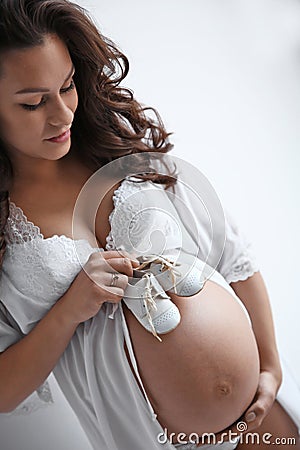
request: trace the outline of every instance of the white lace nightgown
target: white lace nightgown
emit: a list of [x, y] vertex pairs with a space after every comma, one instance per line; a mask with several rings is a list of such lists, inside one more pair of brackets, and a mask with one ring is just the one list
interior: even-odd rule
[[[95, 317], [79, 325], [69, 344], [53, 371], [56, 378], [68, 401], [78, 417], [93, 447], [98, 450], [140, 450], [170, 449], [174, 448], [170, 443], [162, 444], [157, 441], [157, 435], [163, 431], [148, 399], [141, 391], [130, 368], [124, 349], [124, 339], [128, 348], [132, 364], [138, 377], [138, 372], [121, 304], [116, 308], [106, 302]], [[4, 350], [30, 332], [37, 323], [66, 291], [87, 260], [90, 254], [100, 249], [93, 249], [86, 240], [73, 240], [64, 236], [55, 236], [45, 239], [36, 225], [29, 223], [20, 208], [11, 203], [9, 217], [6, 229], [7, 247], [0, 282], [0, 351]], [[149, 235], [155, 231], [167, 236], [165, 248], [173, 248], [182, 246], [182, 237], [177, 222], [167, 220], [168, 215], [154, 212], [149, 206], [141, 212], [149, 197], [153, 197], [153, 192], [163, 190], [150, 182], [136, 183], [127, 178], [115, 193], [114, 198], [115, 208], [110, 217], [111, 231], [107, 239], [107, 249], [123, 246], [130, 252], [132, 246], [143, 253], [149, 244]], [[247, 246], [240, 244], [242, 248], [235, 260], [230, 256], [232, 271], [227, 270], [229, 279], [231, 276], [246, 278], [254, 273], [257, 269], [247, 254]], [[238, 241], [237, 230], [227, 225], [228, 247], [233, 234]], [[129, 225], [130, 233], [124, 234], [125, 227]], [[219, 262], [224, 265], [224, 259]], [[159, 246], [159, 239], [155, 239]]]

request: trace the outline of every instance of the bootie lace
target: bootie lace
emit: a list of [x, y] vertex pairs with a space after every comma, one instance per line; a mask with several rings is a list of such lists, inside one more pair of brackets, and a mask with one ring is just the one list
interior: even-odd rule
[[157, 311], [157, 308], [155, 300], [159, 293], [157, 293], [154, 295], [152, 294], [151, 283], [151, 276], [149, 273], [145, 273], [142, 278], [146, 279], [145, 294], [144, 298], [145, 300], [146, 315], [150, 325], [152, 334], [162, 343], [162, 339], [158, 336], [154, 326], [153, 321], [151, 315], [151, 311], [153, 310]]
[[154, 263], [160, 264], [162, 265], [161, 270], [162, 273], [168, 270], [169, 270], [172, 278], [172, 282], [174, 287], [174, 293], [177, 294], [176, 282], [178, 276], [181, 276], [181, 273], [177, 270], [176, 270], [175, 266], [179, 266], [180, 264], [170, 260], [170, 259], [161, 256], [155, 255], [151, 255], [147, 256], [143, 256], [141, 258], [145, 261], [137, 267], [137, 270], [149, 269], [151, 264]]

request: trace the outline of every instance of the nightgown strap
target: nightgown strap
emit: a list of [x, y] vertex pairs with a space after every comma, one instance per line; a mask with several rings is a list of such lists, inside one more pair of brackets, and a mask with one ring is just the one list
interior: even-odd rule
[[127, 325], [122, 306], [123, 305], [119, 304], [119, 307], [121, 315], [122, 327], [126, 344], [132, 366], [134, 369], [135, 374], [139, 382], [139, 384], [145, 397], [147, 405], [151, 415], [152, 420], [154, 421], [157, 419], [157, 415], [154, 410], [150, 401], [147, 395], [140, 376], [131, 341]]

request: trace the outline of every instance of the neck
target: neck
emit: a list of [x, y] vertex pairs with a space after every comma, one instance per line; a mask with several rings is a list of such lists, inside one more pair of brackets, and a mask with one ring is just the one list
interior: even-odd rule
[[48, 184], [62, 178], [67, 167], [69, 166], [73, 159], [69, 153], [58, 160], [53, 161], [36, 158], [28, 157], [26, 155], [18, 156], [20, 155], [11, 157], [14, 173], [14, 178], [13, 187], [44, 184]]

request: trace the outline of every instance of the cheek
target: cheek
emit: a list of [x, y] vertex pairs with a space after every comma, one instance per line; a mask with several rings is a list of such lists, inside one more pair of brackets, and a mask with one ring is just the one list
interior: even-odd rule
[[[18, 118], [15, 116], [14, 118], [12, 114], [5, 114], [5, 115], [0, 112], [0, 131], [1, 137], [5, 143], [10, 143], [12, 137], [16, 137], [17, 129], [17, 122]], [[22, 124], [19, 125], [22, 127]]]
[[41, 134], [41, 123], [37, 118], [32, 115], [21, 110], [14, 110], [9, 114], [5, 114], [5, 117], [0, 111], [0, 134], [3, 141], [12, 146], [17, 147], [21, 144], [23, 144], [30, 140], [32, 141], [32, 136], [37, 136]]

